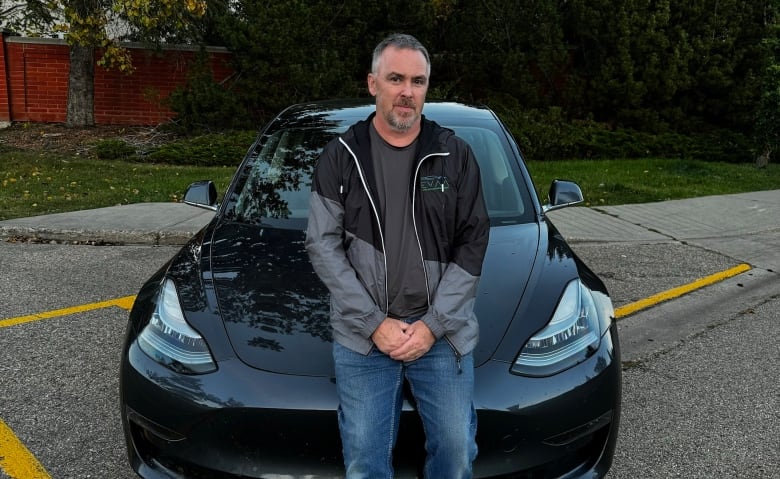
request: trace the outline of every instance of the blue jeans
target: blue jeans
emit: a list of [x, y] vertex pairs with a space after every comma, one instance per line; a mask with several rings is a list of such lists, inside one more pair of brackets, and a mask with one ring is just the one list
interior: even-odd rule
[[429, 479], [459, 479], [472, 477], [472, 463], [477, 454], [476, 435], [476, 416], [473, 403], [473, 388], [474, 382], [473, 357], [471, 353], [458, 358], [447, 340], [441, 339], [436, 342], [429, 352], [417, 360], [406, 363], [394, 360], [375, 348], [367, 355], [359, 354], [335, 342], [333, 352], [336, 370], [336, 381], [340, 404], [338, 415], [347, 479], [389, 479], [393, 478], [392, 451], [396, 441], [402, 406], [402, 391], [404, 378], [408, 381], [421, 418], [426, 437], [426, 458], [423, 475]]

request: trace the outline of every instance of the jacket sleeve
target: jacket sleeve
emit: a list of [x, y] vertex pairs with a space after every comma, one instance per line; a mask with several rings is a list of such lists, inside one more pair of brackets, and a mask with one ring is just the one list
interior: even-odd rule
[[483, 196], [479, 168], [471, 148], [461, 140], [457, 140], [456, 154], [462, 158], [460, 180], [457, 186], [457, 209], [451, 255], [432, 299], [431, 305], [423, 320], [437, 338], [456, 332], [468, 322], [475, 320], [473, 309], [483, 262], [488, 243], [490, 224]]
[[315, 272], [328, 289], [331, 296], [331, 316], [332, 320], [345, 322], [342, 326], [368, 339], [385, 318], [385, 314], [376, 304], [358, 277], [347, 256], [345, 248], [344, 209], [341, 199], [343, 173], [339, 169], [335, 152], [336, 144], [331, 142], [323, 151], [316, 165], [312, 182], [312, 192], [310, 198], [310, 210], [305, 245]]

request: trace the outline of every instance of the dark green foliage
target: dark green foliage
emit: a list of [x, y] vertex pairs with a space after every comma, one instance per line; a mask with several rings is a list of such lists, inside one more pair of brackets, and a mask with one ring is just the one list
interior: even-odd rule
[[[457, 82], [457, 89], [451, 96], [467, 100], [481, 100], [499, 95], [508, 95], [528, 109], [558, 105], [568, 86], [569, 77], [565, 73], [569, 63], [569, 56], [557, 1], [535, 0], [520, 2], [512, 0], [492, 0], [481, 2], [459, 2], [458, 7], [447, 20], [443, 45], [432, 46], [432, 51], [441, 52], [446, 56], [439, 61], [446, 65], [446, 70], [436, 69], [434, 73], [441, 72], [447, 81]], [[443, 80], [434, 75], [432, 80], [434, 84]]]
[[[566, 3], [566, 27], [573, 50], [574, 69], [583, 80], [583, 88], [570, 98], [573, 112], [595, 115], [599, 119], [645, 130], [686, 129], [694, 121], [745, 130], [752, 126], [749, 114], [757, 98], [757, 76], [764, 59], [759, 46], [766, 33], [764, 22], [767, 0], [729, 0], [693, 2], [680, 0], [650, 2], [635, 0], [617, 2], [610, 0], [574, 0]], [[642, 110], [655, 112], [657, 116], [638, 114]]]
[[570, 121], [565, 118], [560, 108], [554, 107], [547, 110], [523, 110], [501, 111], [501, 116], [515, 136], [526, 159], [533, 161], [551, 161], [565, 159], [653, 158], [660, 157], [729, 162], [749, 162], [752, 157], [752, 144], [746, 136], [733, 131], [720, 129], [704, 133], [688, 135], [673, 132], [651, 133], [625, 128], [611, 128], [606, 124], [590, 120]]
[[780, 0], [773, 0], [773, 15], [767, 18], [767, 22], [772, 35], [768, 35], [762, 45], [769, 60], [762, 79], [762, 91], [756, 115], [756, 121], [755, 136], [760, 148], [755, 162], [758, 167], [765, 167], [769, 163], [772, 153], [780, 150]]
[[11, 33], [11, 32], [22, 35], [27, 35], [31, 32], [35, 32], [43, 34], [51, 32], [53, 26], [57, 17], [57, 12], [47, 0], [25, 0], [24, 2], [18, 1], [0, 2], [0, 27], [4, 32]]
[[106, 139], [95, 142], [93, 149], [97, 158], [103, 160], [130, 160], [134, 158], [136, 154], [135, 148], [125, 142], [125, 141], [117, 139]]
[[120, 139], [108, 139], [96, 141], [93, 146], [93, 151], [96, 157], [101, 160], [113, 160], [175, 165], [201, 166], [210, 167], [220, 166], [237, 167], [255, 140], [256, 132], [249, 130], [241, 130], [218, 133], [202, 134], [198, 136], [184, 137], [163, 144], [146, 151], [138, 151], [132, 146]]
[[257, 122], [261, 123], [291, 103], [325, 98], [366, 96], [365, 82], [369, 67], [372, 48], [384, 35], [392, 31], [401, 30], [413, 33], [429, 44], [432, 40], [423, 28], [430, 28], [434, 17], [429, 2], [403, 1], [344, 1], [334, 2], [327, 0], [303, 1], [299, 0], [271, 1], [239, 0], [231, 4], [232, 9], [214, 24], [225, 45], [234, 55], [234, 65], [237, 71], [235, 87]]
[[258, 126], [291, 103], [327, 98], [364, 96], [372, 47], [389, 32], [403, 31], [417, 36], [432, 52], [431, 98], [484, 103], [501, 112], [531, 157], [542, 159], [620, 155], [631, 158], [651, 155], [744, 161], [761, 149], [744, 140], [749, 137], [768, 146], [767, 137], [780, 130], [774, 107], [771, 65], [777, 65], [778, 0], [527, 0], [437, 0], [425, 3], [406, 0], [322, 0], [238, 1], [211, 0], [209, 13], [198, 26], [202, 38], [219, 41], [233, 53], [236, 76], [230, 85], [215, 85], [207, 74], [193, 77], [185, 88], [170, 99], [184, 129], [235, 125], [237, 118]]
[[757, 140], [760, 146], [760, 150], [757, 165], [763, 167], [770, 161], [770, 157], [772, 153], [780, 150], [780, 64], [776, 64], [767, 69], [766, 78], [766, 82], [757, 114], [756, 132]]
[[2, 143], [0, 143], [0, 154], [13, 153], [23, 151], [22, 149], [17, 147], [6, 145]]
[[256, 135], [255, 131], [236, 131], [218, 134], [207, 134], [191, 138], [185, 138], [168, 143], [154, 150], [144, 157], [143, 161], [155, 163], [162, 163], [174, 165], [212, 166], [220, 166], [237, 167], [240, 163], [253, 143]]
[[170, 108], [177, 114], [175, 122], [167, 126], [175, 131], [188, 134], [239, 128], [252, 128], [252, 122], [245, 107], [241, 104], [239, 98], [234, 92], [215, 82], [206, 62], [205, 52], [201, 52], [195, 64], [191, 66], [185, 85], [173, 91], [166, 101]]
[[351, 26], [339, 20], [338, 11], [330, 2], [300, 2], [296, 1], [268, 2], [238, 1], [236, 15], [223, 18], [220, 28], [224, 35], [225, 44], [234, 54], [234, 61], [238, 74], [237, 86], [259, 122], [264, 121], [289, 104], [319, 97], [347, 95], [355, 97], [357, 84], [351, 76], [353, 69], [357, 64], [358, 49], [354, 45], [348, 49], [334, 41], [339, 36], [354, 37], [353, 31], [360, 28], [361, 22]]

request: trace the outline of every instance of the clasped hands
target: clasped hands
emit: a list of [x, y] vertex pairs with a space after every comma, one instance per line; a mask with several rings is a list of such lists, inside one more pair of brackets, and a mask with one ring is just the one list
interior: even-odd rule
[[428, 352], [435, 342], [436, 338], [425, 323], [421, 319], [409, 324], [403, 321], [387, 317], [383, 321], [370, 337], [378, 349], [395, 360], [407, 362], [416, 360]]

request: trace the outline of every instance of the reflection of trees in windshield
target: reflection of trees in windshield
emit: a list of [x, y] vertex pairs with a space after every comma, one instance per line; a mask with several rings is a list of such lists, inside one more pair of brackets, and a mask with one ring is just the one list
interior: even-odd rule
[[316, 161], [324, 145], [336, 134], [323, 120], [320, 125], [294, 128], [281, 129], [264, 135], [253, 153], [253, 156], [243, 174], [237, 192], [233, 197], [235, 208], [229, 210], [230, 219], [247, 223], [260, 223], [263, 218], [272, 219], [305, 218], [308, 213], [308, 198], [310, 190], [310, 181]]

